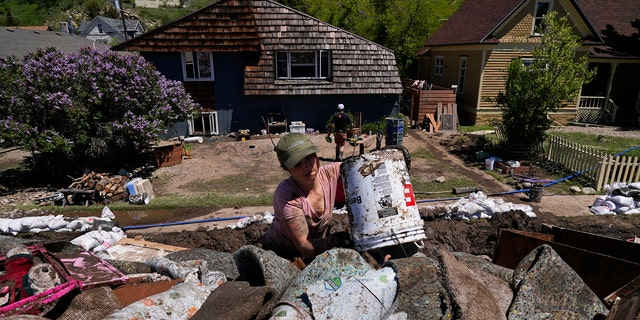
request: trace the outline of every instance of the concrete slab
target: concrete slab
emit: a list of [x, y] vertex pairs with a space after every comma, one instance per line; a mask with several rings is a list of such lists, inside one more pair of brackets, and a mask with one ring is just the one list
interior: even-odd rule
[[567, 217], [578, 216], [593, 215], [593, 213], [589, 211], [590, 207], [598, 196], [596, 195], [549, 195], [543, 194], [540, 203], [530, 203], [536, 213], [549, 213], [559, 217]]

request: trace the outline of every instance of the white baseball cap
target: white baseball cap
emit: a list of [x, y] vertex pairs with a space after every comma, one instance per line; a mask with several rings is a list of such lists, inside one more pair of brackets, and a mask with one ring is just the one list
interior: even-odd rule
[[338, 106], [338, 110], [343, 110], [344, 109], [344, 105], [343, 104], [339, 104]]

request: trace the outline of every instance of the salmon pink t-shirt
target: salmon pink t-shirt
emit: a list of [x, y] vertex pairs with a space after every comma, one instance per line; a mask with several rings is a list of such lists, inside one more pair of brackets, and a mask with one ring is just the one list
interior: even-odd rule
[[308, 200], [307, 195], [290, 177], [282, 181], [275, 190], [273, 203], [274, 205], [274, 220], [261, 241], [265, 249], [274, 251], [279, 255], [286, 258], [291, 258], [300, 257], [301, 255], [289, 237], [286, 221], [301, 215], [305, 216], [309, 230], [308, 239], [319, 239], [329, 236], [329, 224], [331, 220], [336, 196], [338, 181], [340, 177], [340, 163], [337, 162], [321, 166], [316, 177], [318, 179], [323, 190], [324, 198], [324, 211], [321, 216], [318, 216]]

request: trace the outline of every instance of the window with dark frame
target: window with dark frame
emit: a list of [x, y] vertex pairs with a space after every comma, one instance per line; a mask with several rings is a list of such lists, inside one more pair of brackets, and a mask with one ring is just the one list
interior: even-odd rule
[[213, 80], [213, 69], [212, 56], [210, 52], [183, 52], [183, 60], [184, 80], [189, 80], [193, 81], [198, 80]]
[[460, 94], [464, 93], [465, 82], [466, 78], [467, 66], [467, 56], [461, 56], [460, 59], [459, 72], [459, 76], [457, 89], [457, 93], [461, 93]]
[[541, 35], [541, 28], [543, 28], [543, 20], [545, 15], [551, 11], [551, 1], [537, 1], [534, 14], [534, 23], [532, 33], [534, 35]]
[[331, 56], [330, 51], [324, 50], [320, 50], [318, 51], [280, 51], [276, 52], [276, 78], [281, 79], [331, 79]]
[[434, 71], [434, 75], [441, 76], [444, 74], [444, 56], [436, 56], [435, 59]]

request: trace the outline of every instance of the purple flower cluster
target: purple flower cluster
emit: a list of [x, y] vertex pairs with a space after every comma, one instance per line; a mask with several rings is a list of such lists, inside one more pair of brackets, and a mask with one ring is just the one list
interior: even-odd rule
[[66, 54], [51, 48], [28, 54], [20, 61], [9, 61], [0, 65], [0, 80], [7, 80], [0, 89], [8, 88], [0, 96], [0, 138], [12, 137], [14, 143], [38, 150], [86, 153], [92, 140], [112, 141], [105, 146], [134, 147], [141, 148], [159, 137], [169, 123], [185, 119], [200, 108], [192, 99], [180, 82], [168, 80], [157, 71], [153, 65], [137, 54], [122, 54], [107, 50], [99, 50], [87, 47], [71, 54]]

